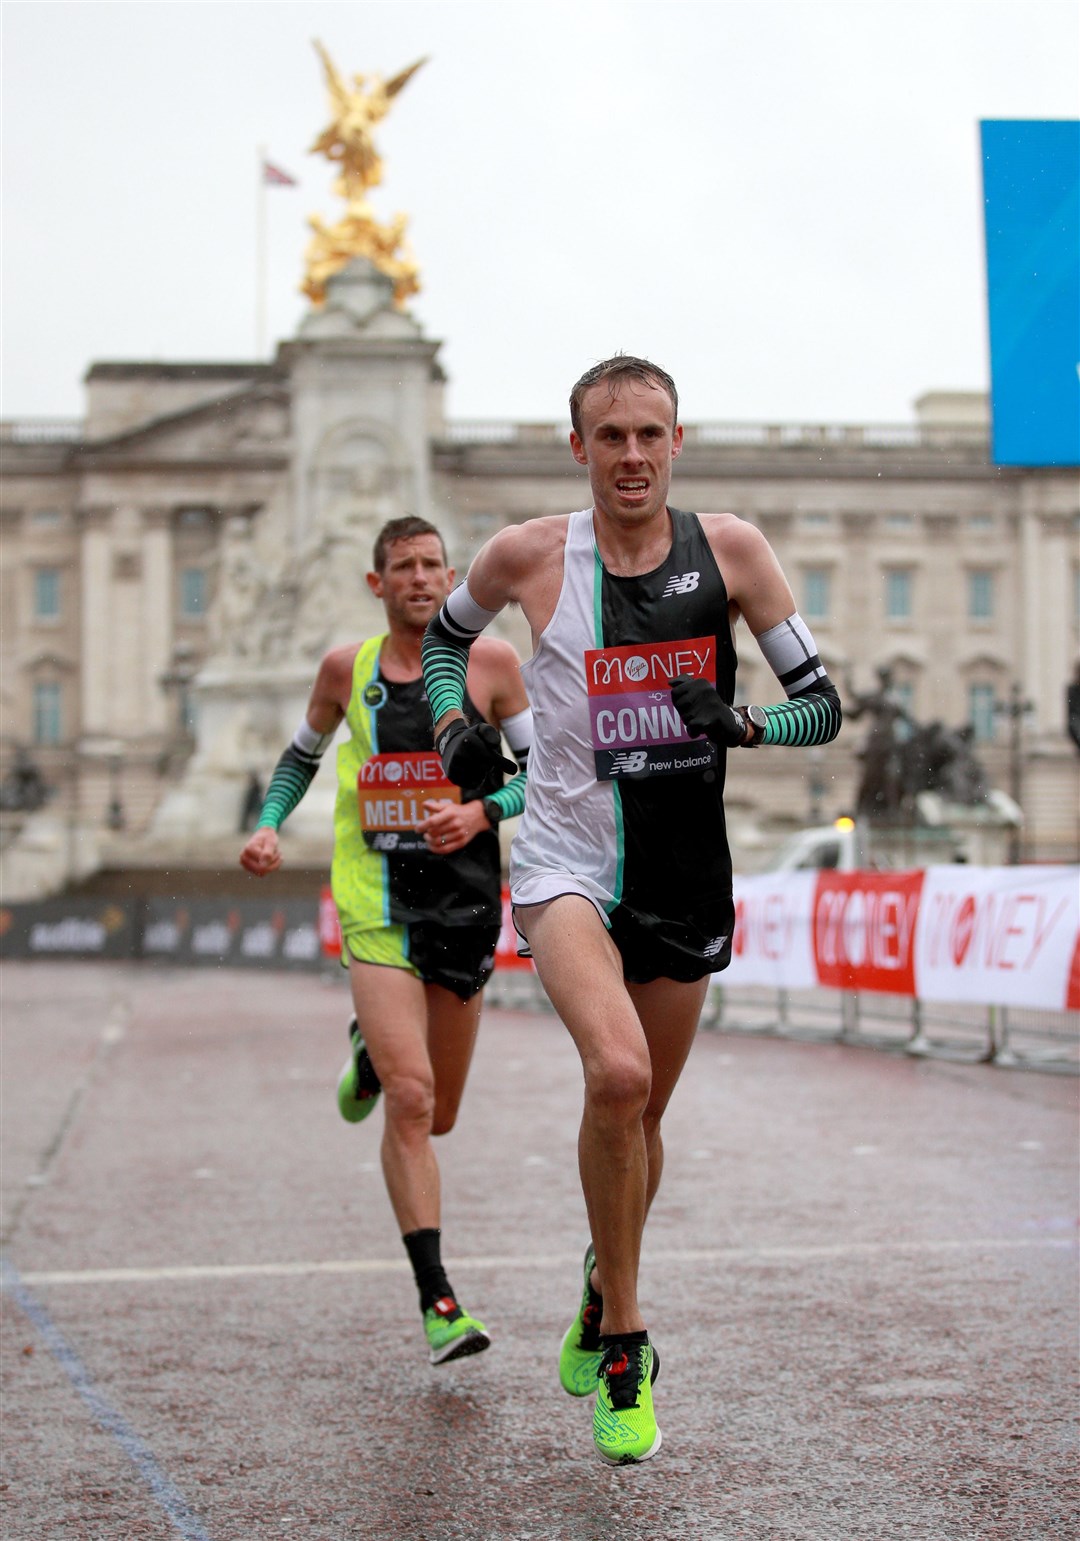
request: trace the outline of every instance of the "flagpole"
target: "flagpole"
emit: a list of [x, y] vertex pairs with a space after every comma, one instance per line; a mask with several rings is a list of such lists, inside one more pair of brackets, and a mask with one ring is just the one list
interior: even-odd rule
[[255, 342], [255, 359], [261, 363], [264, 354], [266, 333], [267, 262], [266, 175], [266, 147], [259, 145], [257, 149], [256, 265]]

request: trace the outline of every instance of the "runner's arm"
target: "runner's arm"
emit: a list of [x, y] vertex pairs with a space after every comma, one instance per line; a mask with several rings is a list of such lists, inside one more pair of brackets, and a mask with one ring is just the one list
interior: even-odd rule
[[506, 759], [501, 752], [499, 730], [488, 722], [467, 726], [462, 712], [470, 647], [498, 612], [479, 606], [472, 597], [467, 580], [450, 594], [425, 631], [421, 651], [424, 681], [435, 727], [435, 746], [450, 780], [462, 786], [478, 785], [496, 769], [517, 773], [519, 765]]
[[524, 810], [527, 779], [527, 761], [532, 739], [532, 712], [527, 704], [521, 711], [501, 719], [500, 727], [519, 765], [518, 773], [501, 787], [483, 799], [484, 807], [493, 828], [502, 818], [519, 816]]
[[842, 722], [842, 708], [839, 693], [824, 669], [809, 629], [796, 610], [783, 620], [756, 637], [760, 649], [788, 696], [786, 703], [764, 707], [765, 725], [760, 734], [760, 743], [802, 746], [824, 744], [836, 738]]
[[822, 665], [812, 635], [796, 609], [790, 586], [768, 541], [756, 527], [732, 516], [707, 517], [710, 544], [728, 583], [729, 598], [747, 624], [789, 699], [784, 703], [763, 707], [764, 726], [756, 727], [740, 712], [722, 702], [705, 680], [680, 680], [673, 688], [673, 700], [690, 731], [703, 733], [729, 747], [777, 744], [804, 746], [827, 743], [837, 736], [843, 719], [839, 694]]

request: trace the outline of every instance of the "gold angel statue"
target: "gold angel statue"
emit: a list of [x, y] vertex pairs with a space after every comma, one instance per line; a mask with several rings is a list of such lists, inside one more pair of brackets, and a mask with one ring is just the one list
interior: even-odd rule
[[382, 181], [382, 162], [376, 150], [371, 129], [386, 116], [394, 99], [425, 61], [424, 57], [386, 81], [379, 75], [353, 74], [351, 87], [345, 83], [320, 41], [313, 41], [323, 65], [331, 106], [331, 121], [314, 142], [309, 153], [320, 153], [341, 168], [333, 190], [346, 200], [346, 216], [331, 227], [316, 216], [308, 221], [315, 232], [307, 253], [307, 273], [302, 289], [319, 305], [325, 300], [325, 281], [355, 256], [364, 256], [395, 280], [395, 302], [400, 305], [419, 288], [417, 269], [404, 237], [406, 217], [398, 214], [389, 226], [378, 223], [366, 199], [367, 190]]
[[377, 185], [382, 181], [382, 162], [375, 149], [371, 129], [386, 116], [395, 97], [427, 59], [422, 58], [386, 82], [378, 75], [353, 74], [355, 89], [349, 90], [320, 41], [315, 40], [314, 45], [322, 61], [333, 114], [330, 122], [311, 146], [311, 153], [320, 153], [341, 164], [341, 176], [334, 189], [349, 201], [362, 199], [367, 188]]

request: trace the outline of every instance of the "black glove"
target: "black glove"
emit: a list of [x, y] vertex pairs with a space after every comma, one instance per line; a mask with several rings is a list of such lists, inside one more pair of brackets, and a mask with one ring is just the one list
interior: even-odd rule
[[469, 788], [481, 788], [499, 771], [516, 774], [519, 766], [502, 754], [500, 734], [493, 725], [484, 722], [470, 726], [461, 718], [453, 720], [437, 737], [435, 746], [448, 779], [456, 785]]
[[742, 715], [724, 701], [707, 680], [679, 675], [670, 682], [672, 701], [688, 731], [695, 736], [705, 735], [717, 744], [732, 748], [742, 744], [746, 736], [746, 724]]

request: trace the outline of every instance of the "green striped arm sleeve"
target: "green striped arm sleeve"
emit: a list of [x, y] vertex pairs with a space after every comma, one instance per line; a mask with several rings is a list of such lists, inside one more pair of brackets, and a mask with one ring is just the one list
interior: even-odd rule
[[464, 697], [468, 662], [468, 644], [452, 639], [439, 624], [437, 616], [429, 624], [422, 641], [421, 657], [424, 680], [433, 722], [438, 722], [445, 713], [452, 710], [461, 710]]
[[496, 791], [487, 795], [484, 801], [497, 803], [503, 818], [516, 817], [524, 811], [527, 776], [524, 766], [510, 781]]
[[826, 677], [819, 684], [825, 687], [795, 695], [786, 702], [765, 707], [766, 724], [761, 737], [760, 743], [799, 746], [826, 744], [835, 738], [840, 729], [842, 718], [840, 699], [835, 688]]
[[282, 754], [273, 772], [256, 828], [269, 828], [277, 830], [302, 799], [315, 776], [319, 763], [318, 758], [304, 755], [291, 743]]

